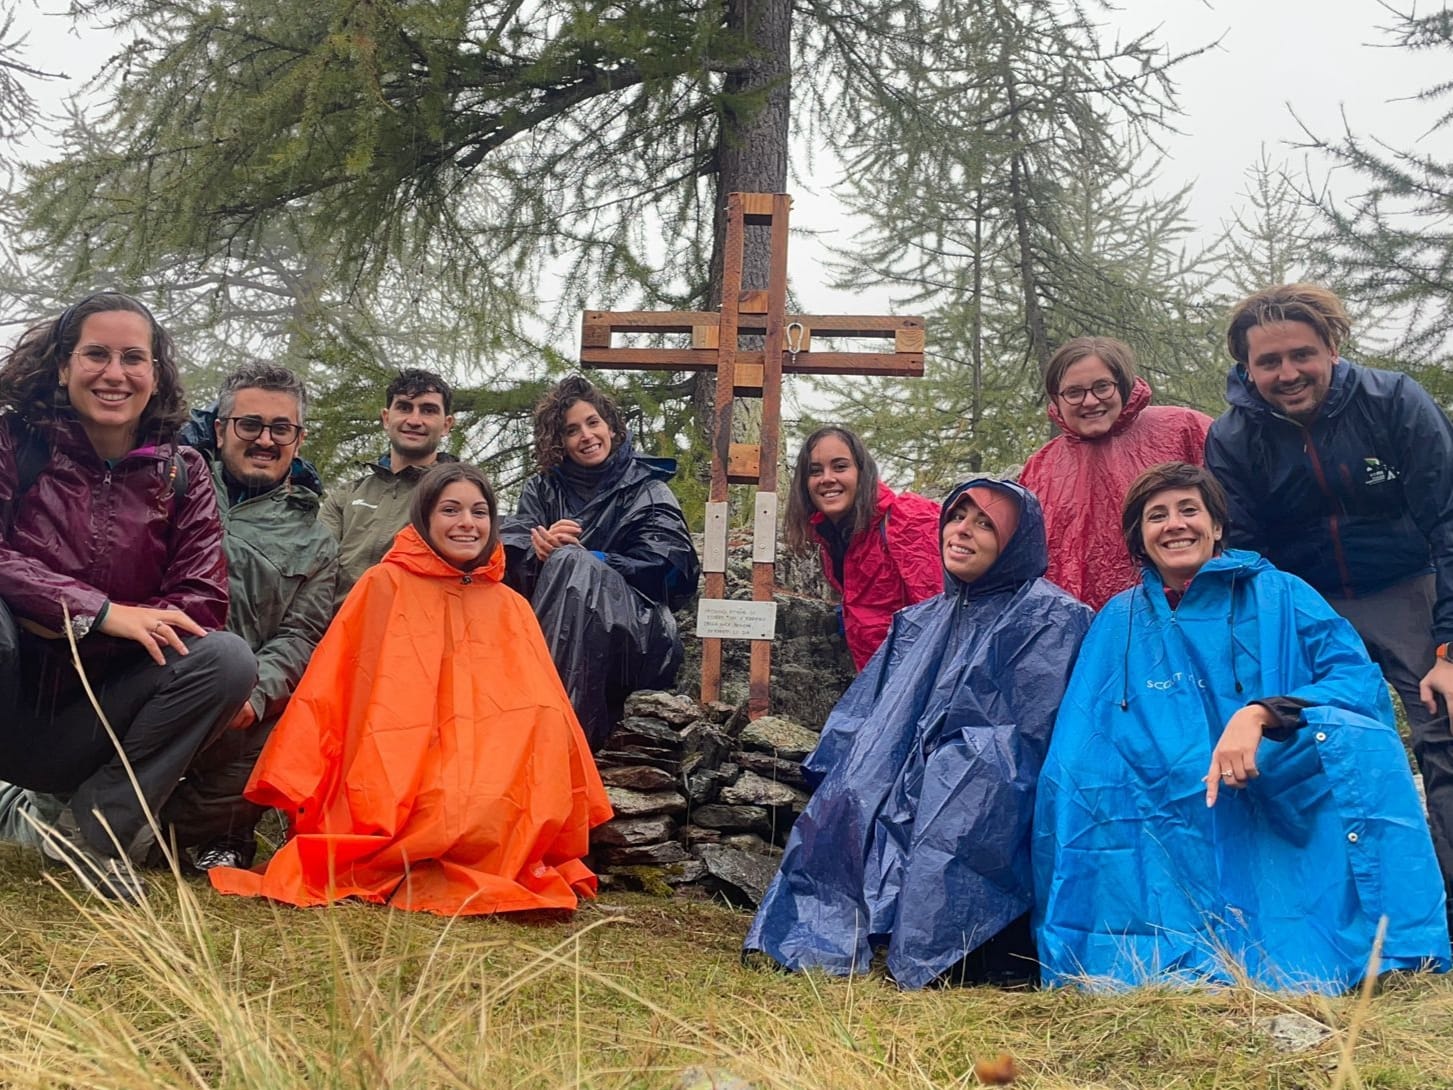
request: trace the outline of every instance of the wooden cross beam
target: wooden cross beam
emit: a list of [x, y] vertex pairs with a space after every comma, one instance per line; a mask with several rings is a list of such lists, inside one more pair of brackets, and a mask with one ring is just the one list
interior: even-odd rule
[[[583, 313], [580, 363], [598, 368], [715, 371], [717, 378], [710, 492], [707, 504], [703, 566], [706, 576], [698, 620], [698, 635], [707, 630], [722, 634], [703, 636], [702, 701], [719, 698], [722, 638], [751, 638], [748, 714], [754, 719], [768, 712], [771, 642], [773, 636], [781, 382], [783, 374], [923, 375], [924, 322], [914, 317], [786, 314], [788, 221], [791, 199], [785, 194], [733, 193], [728, 196], [721, 312], [588, 312]], [[725, 579], [729, 484], [752, 484], [757, 487], [753, 544], [753, 604], [727, 613]], [[766, 286], [743, 289], [745, 229], [750, 224], [770, 227], [769, 278]], [[733, 401], [739, 397], [758, 397], [762, 402], [760, 443], [731, 443]], [[891, 352], [812, 351], [812, 338], [871, 338], [892, 340]], [[691, 334], [689, 348], [613, 347], [615, 334]], [[763, 349], [743, 349], [739, 341], [743, 336], [764, 338]]]

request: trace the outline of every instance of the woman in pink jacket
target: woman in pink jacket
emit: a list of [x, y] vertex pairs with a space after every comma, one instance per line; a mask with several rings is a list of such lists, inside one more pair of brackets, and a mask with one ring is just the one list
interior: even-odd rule
[[804, 442], [796, 462], [786, 512], [786, 535], [789, 548], [801, 554], [819, 548], [826, 579], [842, 596], [843, 628], [856, 667], [861, 671], [885, 638], [894, 611], [943, 592], [943, 574], [938, 548], [939, 503], [908, 492], [897, 494], [880, 482], [875, 462], [858, 437], [846, 428], [830, 426], [818, 429]]
[[1129, 484], [1150, 466], [1172, 461], [1203, 465], [1205, 437], [1212, 418], [1188, 408], [1151, 405], [1152, 388], [1135, 373], [1134, 353], [1130, 346], [1112, 337], [1084, 336], [1065, 342], [1052, 357], [1044, 375], [1049, 417], [1063, 432], [1039, 449], [1026, 463], [1019, 482], [1034, 492], [1042, 504], [1050, 554], [1047, 578], [1097, 611], [1113, 596], [1140, 583], [1140, 570], [1130, 557], [1121, 534], [1120, 513]]

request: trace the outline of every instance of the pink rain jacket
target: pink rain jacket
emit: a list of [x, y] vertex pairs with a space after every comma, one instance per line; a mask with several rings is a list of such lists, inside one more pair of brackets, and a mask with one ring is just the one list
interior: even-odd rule
[[1151, 405], [1152, 390], [1144, 380], [1137, 377], [1122, 412], [1107, 435], [1094, 439], [1084, 439], [1068, 430], [1053, 398], [1047, 413], [1063, 433], [1039, 449], [1026, 463], [1019, 482], [1037, 494], [1043, 508], [1050, 553], [1047, 578], [1096, 610], [1116, 594], [1139, 583], [1140, 572], [1127, 551], [1120, 529], [1121, 508], [1128, 486], [1145, 469], [1168, 460], [1203, 465], [1205, 439], [1212, 418], [1192, 409]]
[[[844, 626], [848, 647], [857, 669], [862, 669], [885, 638], [895, 611], [944, 592], [944, 580], [938, 540], [940, 507], [936, 502], [909, 492], [897, 494], [880, 482], [876, 512], [872, 524], [850, 542], [844, 560], [842, 585], [834, 578], [831, 556], [825, 544], [820, 551], [826, 579], [842, 596]], [[825, 520], [819, 511], [809, 519], [814, 528]]]

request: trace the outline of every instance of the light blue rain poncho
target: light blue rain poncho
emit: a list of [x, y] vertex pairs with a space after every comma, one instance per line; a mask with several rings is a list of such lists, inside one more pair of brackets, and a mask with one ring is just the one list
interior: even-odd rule
[[[1038, 794], [1034, 839], [1037, 938], [1044, 982], [1109, 986], [1164, 982], [1232, 982], [1243, 973], [1261, 987], [1338, 992], [1363, 978], [1381, 916], [1388, 917], [1381, 969], [1448, 968], [1449, 946], [1442, 880], [1382, 678], [1354, 631], [1313, 589], [1253, 553], [1233, 550], [1209, 561], [1193, 579], [1177, 609], [1170, 609], [1159, 574], [1147, 568], [1142, 584], [1109, 601], [1086, 638], [1058, 718]], [[1288, 696], [1305, 703], [1304, 724], [1282, 743], [1264, 738], [1256, 754], [1260, 775], [1243, 790], [1223, 789], [1213, 809], [1206, 808], [1204, 781], [1213, 748], [1234, 711], [1254, 700]]]
[[993, 487], [1019, 505], [1019, 524], [989, 571], [969, 585], [945, 573], [946, 593], [897, 612], [887, 638], [834, 709], [804, 770], [817, 789], [790, 836], [781, 866], [744, 941], [747, 952], [761, 951], [789, 970], [816, 968], [838, 975], [867, 972], [875, 945], [887, 944], [887, 967], [898, 985], [923, 988], [1029, 911], [1032, 889], [1028, 839], [1035, 787], [1055, 713], [1091, 611], [1046, 580], [1047, 552], [1041, 510], [1033, 494], [1012, 483], [976, 479], [957, 487], [944, 502], [945, 517], [972, 485]]

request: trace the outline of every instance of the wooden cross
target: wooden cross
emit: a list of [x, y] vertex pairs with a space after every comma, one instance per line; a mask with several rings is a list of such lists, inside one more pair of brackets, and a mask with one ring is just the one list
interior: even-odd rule
[[[735, 193], [728, 195], [721, 312], [585, 312], [582, 319], [581, 364], [600, 368], [715, 371], [717, 378], [710, 492], [707, 504], [703, 566], [706, 575], [697, 628], [717, 633], [702, 638], [702, 701], [719, 698], [722, 638], [751, 638], [748, 715], [755, 720], [768, 711], [771, 645], [775, 624], [774, 605], [781, 380], [783, 373], [922, 376], [925, 326], [921, 318], [881, 316], [816, 316], [786, 314], [788, 218], [791, 200], [787, 194]], [[753, 548], [753, 603], [725, 603], [729, 484], [757, 485]], [[745, 226], [770, 226], [769, 274], [766, 286], [743, 290]], [[762, 404], [760, 444], [731, 443], [732, 406], [736, 397], [760, 397]], [[812, 336], [893, 339], [892, 352], [813, 352]], [[611, 347], [614, 334], [691, 334], [690, 348]], [[740, 336], [765, 336], [763, 350], [745, 350], [738, 345]]]

